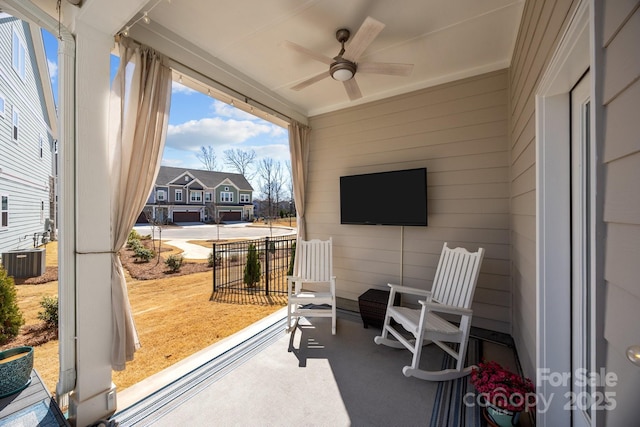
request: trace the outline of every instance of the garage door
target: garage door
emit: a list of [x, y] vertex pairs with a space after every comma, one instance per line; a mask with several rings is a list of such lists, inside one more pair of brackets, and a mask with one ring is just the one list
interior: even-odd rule
[[199, 222], [201, 221], [199, 212], [173, 212], [173, 222]]
[[238, 221], [242, 220], [242, 212], [238, 211], [229, 211], [225, 212], [220, 212], [221, 220], [224, 221]]
[[142, 212], [139, 216], [137, 220], [136, 219], [136, 223], [148, 223], [147, 217], [146, 216], [144, 212]]

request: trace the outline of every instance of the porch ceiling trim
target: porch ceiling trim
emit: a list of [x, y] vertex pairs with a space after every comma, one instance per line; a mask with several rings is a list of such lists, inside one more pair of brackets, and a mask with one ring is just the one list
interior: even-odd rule
[[130, 38], [153, 48], [177, 63], [173, 66], [186, 74], [191, 72], [194, 79], [205, 79], [204, 83], [210, 84], [215, 89], [233, 98], [243, 101], [249, 105], [252, 101], [258, 109], [266, 107], [266, 111], [270, 110], [283, 116], [289, 121], [294, 120], [307, 126], [308, 120], [306, 115], [300, 112], [300, 107], [291, 104], [242, 72], [231, 67], [190, 42], [167, 29], [152, 21], [149, 25], [136, 25], [130, 29]]

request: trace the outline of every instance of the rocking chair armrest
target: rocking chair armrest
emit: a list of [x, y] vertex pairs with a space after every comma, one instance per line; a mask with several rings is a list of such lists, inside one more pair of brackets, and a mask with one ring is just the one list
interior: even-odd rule
[[457, 315], [466, 316], [470, 316], [473, 314], [473, 310], [454, 306], [437, 303], [423, 301], [421, 300], [418, 302], [430, 311], [453, 314]]
[[426, 290], [422, 289], [414, 288], [396, 284], [388, 283], [388, 285], [391, 289], [396, 291], [398, 293], [417, 295], [428, 297], [431, 295], [431, 291]]

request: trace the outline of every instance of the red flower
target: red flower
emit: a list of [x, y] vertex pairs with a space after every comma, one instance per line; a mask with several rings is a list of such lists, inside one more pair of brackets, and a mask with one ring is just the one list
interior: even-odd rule
[[471, 371], [471, 382], [479, 393], [483, 396], [486, 402], [499, 408], [515, 412], [518, 412], [535, 405], [535, 397], [533, 384], [530, 379], [522, 377], [504, 368], [495, 361], [481, 363]]

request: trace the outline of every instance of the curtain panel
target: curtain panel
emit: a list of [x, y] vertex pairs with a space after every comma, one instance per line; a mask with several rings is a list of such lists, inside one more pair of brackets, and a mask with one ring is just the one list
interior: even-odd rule
[[119, 40], [120, 63], [110, 94], [109, 127], [109, 145], [111, 176], [111, 241], [112, 259], [111, 292], [113, 316], [112, 350], [111, 361], [113, 370], [124, 370], [127, 361], [131, 361], [140, 345], [130, 306], [123, 268], [117, 252], [125, 245], [129, 233], [146, 202], [157, 176], [165, 143], [170, 107], [172, 78], [170, 69], [166, 64], [166, 59], [153, 50], [123, 37]]
[[309, 143], [311, 128], [294, 121], [289, 126], [289, 143], [291, 158], [291, 169], [293, 184], [293, 190], [297, 216], [298, 239], [306, 240], [305, 204], [306, 194], [307, 175], [309, 152]]

